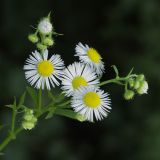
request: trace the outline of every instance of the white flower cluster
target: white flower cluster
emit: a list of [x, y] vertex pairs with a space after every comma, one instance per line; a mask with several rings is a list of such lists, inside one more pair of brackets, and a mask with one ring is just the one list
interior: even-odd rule
[[101, 120], [105, 117], [107, 117], [108, 113], [111, 108], [111, 102], [108, 94], [101, 90], [100, 90], [98, 86], [99, 82], [99, 78], [104, 72], [104, 65], [102, 61], [102, 58], [98, 51], [93, 48], [91, 48], [87, 45], [82, 45], [84, 44], [80, 43], [75, 48], [76, 53], [75, 56], [79, 56], [80, 62], [75, 62], [67, 67], [65, 69], [64, 63], [60, 55], [55, 54], [48, 58], [48, 49], [44, 50], [40, 53], [37, 51], [33, 52], [26, 61], [26, 63], [24, 66], [25, 74], [26, 78], [31, 85], [38, 89], [46, 89], [50, 90], [52, 85], [52, 87], [59, 86], [61, 81], [63, 93], [68, 97], [71, 97], [71, 105], [75, 112], [80, 114], [85, 117], [87, 121]]

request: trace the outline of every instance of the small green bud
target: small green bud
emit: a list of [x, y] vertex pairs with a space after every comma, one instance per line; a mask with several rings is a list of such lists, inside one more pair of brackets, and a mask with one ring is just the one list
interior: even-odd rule
[[47, 46], [40, 43], [37, 43], [37, 48], [40, 50], [44, 50], [48, 47]]
[[126, 100], [130, 100], [133, 99], [134, 95], [135, 95], [134, 91], [130, 90], [128, 90], [124, 93], [124, 97]]
[[141, 74], [137, 76], [136, 80], [139, 81], [143, 81], [145, 78], [144, 74]]
[[131, 79], [129, 81], [129, 85], [131, 88], [134, 87], [135, 82], [133, 81], [135, 80]]
[[44, 39], [43, 43], [48, 46], [51, 46], [55, 43], [54, 42], [50, 37], [49, 39], [48, 37]]
[[33, 114], [25, 114], [23, 118], [24, 118], [24, 120], [28, 121], [32, 120], [33, 116], [34, 118]]
[[37, 43], [39, 39], [38, 39], [37, 35], [33, 34], [30, 34], [28, 37], [29, 41], [31, 41], [33, 43]]
[[86, 118], [84, 115], [78, 114], [77, 113], [76, 118], [77, 120], [81, 122], [83, 122], [87, 119]]
[[140, 86], [140, 82], [136, 80], [134, 85], [134, 89], [137, 90]]
[[30, 122], [35, 123], [37, 122], [37, 118], [36, 117], [32, 117], [32, 120], [31, 118]]
[[22, 123], [22, 127], [26, 130], [30, 130], [34, 128], [35, 127], [35, 123], [33, 123], [29, 121], [23, 121]]
[[148, 82], [147, 81], [143, 81], [140, 83], [140, 87], [137, 89], [137, 93], [141, 95], [143, 94], [147, 94], [149, 86], [148, 88]]
[[26, 109], [23, 117], [24, 120], [22, 122], [22, 127], [27, 130], [27, 129], [30, 130], [35, 127], [37, 120], [37, 119], [34, 115], [34, 111], [31, 109]]

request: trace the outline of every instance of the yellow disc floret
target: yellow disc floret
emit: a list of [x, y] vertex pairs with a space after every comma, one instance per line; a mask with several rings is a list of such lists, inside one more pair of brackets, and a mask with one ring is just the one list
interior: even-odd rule
[[90, 92], [86, 93], [83, 99], [86, 106], [87, 106], [91, 108], [97, 108], [100, 104], [101, 102], [100, 97], [97, 93], [93, 92]]
[[46, 61], [42, 61], [38, 63], [37, 68], [39, 74], [44, 77], [48, 77], [54, 72], [54, 68], [53, 64], [49, 61], [45, 60]]
[[72, 81], [72, 85], [74, 89], [77, 89], [82, 86], [87, 86], [88, 85], [86, 80], [81, 76], [79, 76], [75, 77]]
[[99, 53], [93, 48], [89, 48], [87, 52], [88, 57], [92, 60], [90, 61], [93, 61], [95, 63], [99, 63], [101, 59], [101, 57]]

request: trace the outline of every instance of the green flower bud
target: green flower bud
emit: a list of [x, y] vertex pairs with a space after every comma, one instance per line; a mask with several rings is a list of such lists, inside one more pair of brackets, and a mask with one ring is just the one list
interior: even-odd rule
[[48, 46], [51, 46], [55, 43], [54, 42], [50, 37], [49, 39], [48, 37], [44, 39], [43, 43]]
[[37, 43], [37, 48], [40, 50], [44, 50], [48, 47], [47, 46], [40, 43]]
[[134, 89], [137, 90], [140, 86], [140, 82], [136, 80], [134, 85]]
[[37, 120], [37, 119], [34, 115], [34, 113], [32, 109], [26, 109], [25, 111], [24, 118], [23, 116], [24, 121], [22, 123], [22, 127], [27, 130], [27, 129], [30, 130], [35, 127]]
[[124, 97], [126, 100], [130, 100], [133, 99], [134, 95], [135, 95], [134, 91], [130, 90], [128, 90], [124, 93]]
[[39, 39], [38, 39], [37, 35], [33, 34], [30, 34], [28, 37], [29, 41], [31, 41], [33, 43], [37, 43]]
[[144, 74], [141, 74], [137, 76], [136, 80], [139, 81], [143, 81], [145, 78]]
[[25, 114], [23, 118], [24, 118], [24, 120], [28, 121], [33, 120], [31, 119], [35, 116], [32, 114]]
[[31, 118], [30, 122], [35, 123], [37, 122], [37, 118], [36, 117], [32, 117], [32, 120]]
[[22, 127], [26, 130], [30, 130], [34, 128], [35, 127], [35, 123], [33, 123], [29, 121], [23, 121], [22, 123]]
[[84, 115], [78, 114], [77, 113], [76, 118], [77, 120], [81, 122], [83, 122], [87, 119], [86, 118]]
[[148, 84], [148, 82], [147, 81], [143, 81], [140, 83], [140, 87], [137, 89], [137, 93], [141, 95], [143, 94], [147, 94], [148, 92], [148, 87], [149, 89]]
[[129, 81], [129, 85], [131, 88], [134, 87], [135, 82], [133, 81], [135, 80], [131, 79]]

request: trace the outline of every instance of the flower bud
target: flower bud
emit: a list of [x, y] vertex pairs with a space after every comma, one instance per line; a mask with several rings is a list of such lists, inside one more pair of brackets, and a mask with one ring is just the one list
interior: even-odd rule
[[136, 80], [134, 84], [134, 89], [137, 90], [140, 86], [140, 82]]
[[127, 100], [130, 100], [134, 97], [135, 93], [131, 90], [127, 90], [124, 94], [124, 98]]
[[131, 79], [129, 81], [129, 85], [131, 88], [134, 87], [135, 82], [133, 81], [135, 80]]
[[33, 115], [31, 114], [25, 114], [23, 118], [25, 119], [23, 120], [30, 121], [33, 117]]
[[48, 47], [47, 46], [40, 43], [37, 43], [37, 48], [40, 50], [44, 50]]
[[76, 118], [77, 120], [81, 122], [83, 122], [87, 119], [86, 118], [84, 115], [78, 114], [77, 113]]
[[141, 74], [137, 76], [136, 80], [139, 81], [143, 81], [145, 78], [144, 74]]
[[30, 34], [28, 37], [29, 41], [31, 41], [33, 43], [37, 43], [38, 42], [38, 38], [37, 35], [33, 34]]
[[147, 81], [143, 81], [140, 83], [140, 87], [137, 89], [137, 93], [141, 95], [142, 94], [147, 94], [149, 86], [148, 88], [148, 82]]
[[24, 120], [22, 122], [22, 127], [27, 130], [30, 130], [34, 128], [36, 124], [37, 120], [37, 119], [34, 115], [34, 113], [32, 109], [27, 109], [26, 108], [25, 113], [23, 117]]
[[39, 22], [38, 27], [38, 29], [41, 34], [46, 34], [44, 35], [51, 33], [53, 28], [49, 18], [44, 18]]
[[33, 123], [29, 121], [23, 121], [22, 123], [22, 127], [26, 130], [30, 130], [34, 128], [35, 127], [35, 123]]
[[48, 37], [44, 39], [43, 43], [48, 46], [51, 46], [55, 43], [54, 42], [50, 37], [49, 39]]

